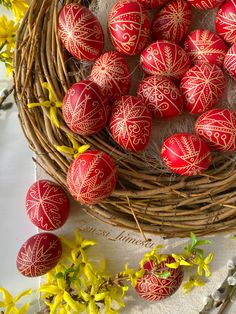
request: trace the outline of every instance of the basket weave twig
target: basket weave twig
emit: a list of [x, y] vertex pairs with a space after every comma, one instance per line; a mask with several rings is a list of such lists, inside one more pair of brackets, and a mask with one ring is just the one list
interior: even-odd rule
[[[159, 234], [168, 237], [181, 237], [188, 236], [191, 231], [201, 235], [233, 230], [236, 226], [236, 175], [235, 162], [232, 156], [216, 156], [211, 167], [204, 175], [187, 178], [173, 175], [157, 167], [151, 169], [146, 167], [147, 158], [137, 154], [129, 154], [118, 149], [110, 137], [106, 129], [98, 134], [90, 137], [83, 137], [73, 134], [74, 138], [81, 144], [89, 143], [93, 148], [102, 150], [110, 154], [117, 164], [119, 173], [117, 188], [109, 199], [95, 206], [82, 207], [87, 213], [100, 220], [114, 225], [136, 229], [140, 228], [144, 231]], [[66, 174], [73, 157], [58, 152], [54, 147], [62, 145], [70, 146], [66, 134], [71, 132], [65, 124], [60, 113], [59, 118], [61, 125], [58, 129], [51, 123], [48, 108], [41, 108], [28, 109], [27, 103], [44, 101], [48, 99], [47, 93], [42, 87], [42, 83], [46, 81], [50, 84], [57, 98], [61, 101], [68, 88], [75, 82], [84, 78], [83, 70], [78, 71], [78, 64], [73, 59], [69, 58], [58, 37], [57, 30], [58, 15], [60, 2], [56, 0], [33, 0], [18, 33], [15, 60], [15, 96], [19, 111], [20, 121], [31, 148], [37, 154], [37, 162], [60, 184], [66, 188]]]

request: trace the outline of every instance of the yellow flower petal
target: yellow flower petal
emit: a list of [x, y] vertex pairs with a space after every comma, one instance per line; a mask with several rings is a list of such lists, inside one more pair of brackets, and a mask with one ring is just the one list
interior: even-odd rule
[[71, 253], [71, 254], [73, 261], [76, 261], [77, 260], [81, 249], [80, 248], [76, 248], [72, 250]]
[[27, 314], [29, 309], [30, 304], [26, 304], [22, 306], [19, 311], [19, 314]]
[[45, 285], [41, 286], [38, 290], [38, 292], [43, 292], [48, 293], [53, 295], [57, 295], [62, 293], [61, 289], [54, 285]]
[[199, 276], [202, 276], [203, 268], [202, 264], [201, 263], [198, 267], [198, 271], [197, 272]]
[[32, 293], [32, 289], [27, 289], [29, 290], [26, 290], [19, 294], [14, 298], [14, 303], [15, 303], [23, 297], [27, 295], [31, 295]]
[[192, 264], [184, 260], [181, 260], [180, 263], [180, 265], [187, 266], [192, 266]]
[[50, 107], [51, 104], [50, 101], [44, 101], [46, 102], [35, 103], [31, 103], [27, 104], [27, 107], [30, 109], [41, 106], [44, 107]]
[[57, 309], [60, 305], [63, 299], [63, 295], [57, 295], [54, 300], [52, 305], [50, 309], [50, 314], [56, 314], [57, 310]]
[[166, 263], [166, 266], [170, 268], [177, 269], [179, 266], [180, 265], [179, 262], [174, 262], [176, 263]]
[[15, 306], [13, 305], [15, 304], [12, 304], [6, 307], [6, 309], [5, 314], [18, 314], [19, 312]]
[[94, 300], [90, 300], [89, 304], [87, 308], [87, 313], [90, 314], [99, 314], [99, 311], [97, 306]]
[[206, 266], [204, 267], [205, 273], [205, 275], [207, 278], [211, 276], [211, 272], [209, 266], [204, 265]]
[[106, 296], [107, 296], [109, 292], [103, 292], [101, 293], [97, 293], [94, 298], [96, 302], [97, 301], [98, 302], [104, 300]]
[[51, 87], [48, 82], [43, 82], [42, 85], [42, 87], [48, 90], [49, 94], [49, 100], [52, 102], [56, 102], [57, 100], [53, 92]]
[[194, 281], [194, 285], [198, 287], [203, 286], [207, 283], [204, 282], [199, 280], [198, 281]]
[[185, 294], [189, 293], [193, 288], [194, 284], [195, 283], [191, 280], [189, 281], [184, 284], [183, 285], [183, 289]]
[[28, 4], [23, 0], [11, 0], [12, 9], [13, 13], [16, 18], [17, 22], [18, 21], [24, 16], [25, 12], [28, 7]]
[[80, 292], [82, 297], [85, 301], [89, 301], [90, 299], [90, 295], [84, 291], [82, 289]]
[[79, 155], [80, 154], [86, 152], [91, 146], [89, 144], [85, 144], [85, 145], [80, 146], [78, 150]]
[[84, 309], [82, 305], [83, 304], [81, 304], [78, 302], [77, 302], [74, 300], [73, 299], [68, 292], [65, 291], [63, 297], [64, 300], [73, 310], [77, 312], [77, 313], [82, 311]]
[[57, 109], [54, 105], [53, 108], [51, 105], [50, 110], [50, 118], [53, 124], [58, 128], [60, 127], [60, 125], [57, 115]]
[[74, 149], [70, 147], [64, 146], [56, 146], [56, 148], [57, 150], [66, 154], [74, 155]]
[[55, 101], [54, 103], [56, 108], [62, 108], [62, 102]]
[[96, 242], [91, 240], [84, 240], [81, 244], [81, 248], [86, 248], [84, 247], [92, 246], [96, 245]]
[[2, 46], [4, 44], [12, 44], [15, 42], [15, 38], [17, 30], [19, 26], [19, 24], [14, 24], [16, 23], [12, 20], [8, 20], [8, 18], [4, 15], [3, 14], [0, 18], [0, 46]]
[[204, 261], [206, 265], [207, 264], [208, 264], [212, 262], [214, 255], [214, 254], [212, 251], [205, 259]]
[[12, 302], [13, 302], [13, 298], [11, 294], [4, 288], [0, 288], [0, 292], [2, 293], [4, 302], [6, 303], [4, 304], [8, 304]]

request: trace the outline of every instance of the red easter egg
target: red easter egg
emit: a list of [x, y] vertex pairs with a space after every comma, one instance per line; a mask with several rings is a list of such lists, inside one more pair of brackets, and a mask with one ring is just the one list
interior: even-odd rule
[[198, 9], [206, 10], [215, 8], [216, 7], [221, 5], [225, 0], [187, 0], [191, 5]]
[[112, 100], [120, 97], [120, 96], [128, 94], [129, 90], [131, 86], [131, 77], [129, 67], [127, 62], [125, 58], [119, 53], [115, 51], [108, 51], [102, 55], [98, 58], [93, 66], [91, 73], [90, 80], [98, 84], [101, 88], [105, 96], [109, 96]]
[[138, 96], [140, 96], [154, 118], [169, 118], [177, 116], [182, 113], [183, 105], [183, 100], [180, 91], [172, 81], [166, 78], [158, 76], [149, 76], [139, 83], [137, 92]]
[[102, 51], [104, 47], [104, 35], [102, 27], [100, 23], [97, 19], [88, 8], [75, 3], [71, 3], [64, 6], [61, 11], [59, 16], [58, 29], [59, 36], [63, 44], [66, 48], [76, 59], [81, 60], [89, 60], [87, 61], [95, 60], [99, 56]]
[[189, 58], [187, 54], [181, 47], [176, 44], [167, 41], [161, 40], [163, 41], [157, 41], [148, 46], [142, 53], [140, 62], [143, 69], [147, 74], [158, 75], [174, 79], [180, 79], [189, 68], [190, 66], [190, 62]]
[[202, 29], [198, 29], [191, 32], [187, 37], [185, 41], [185, 48], [193, 64], [201, 63], [205, 62], [215, 64], [221, 66], [225, 57], [227, 51], [227, 47], [223, 41], [218, 35], [211, 31]]
[[84, 153], [80, 154], [71, 164], [67, 173], [67, 186], [69, 191], [75, 200], [82, 204], [96, 204], [109, 197], [115, 188], [116, 184], [116, 176], [117, 172], [115, 163], [109, 155], [101, 151], [95, 150], [89, 150]]
[[202, 63], [194, 66], [188, 71], [186, 72], [181, 81], [181, 90], [183, 94], [185, 105], [186, 110], [193, 114], [198, 114], [210, 109], [219, 101], [223, 94], [225, 86], [225, 80], [223, 71], [216, 65], [207, 63]]
[[211, 154], [209, 149], [205, 142], [197, 136], [193, 134], [183, 133], [177, 133], [167, 138], [164, 142], [161, 152], [162, 157], [167, 167], [176, 173], [185, 176], [190, 176], [197, 175], [201, 173], [209, 167], [211, 160]]
[[138, 0], [138, 2], [140, 2], [145, 8], [150, 9], [156, 9], [160, 7], [169, 1], [170, 0]]
[[69, 128], [74, 132], [80, 135], [85, 135], [85, 136], [97, 133], [105, 126], [108, 118], [109, 112], [109, 105], [108, 98], [104, 96], [102, 91], [100, 87], [95, 83], [91, 81], [87, 80], [82, 80], [77, 83], [73, 84], [67, 92], [63, 100], [63, 104], [62, 111], [64, 119]]
[[63, 189], [58, 185], [48, 180], [39, 180], [32, 185], [29, 189], [26, 196], [26, 205], [27, 213], [33, 224], [41, 229], [46, 230], [54, 230], [60, 228], [66, 221], [68, 217], [70, 204], [67, 196]]
[[187, 34], [192, 21], [192, 14], [190, 6], [185, 0], [173, 0], [166, 5], [155, 15], [154, 20], [152, 26], [152, 35], [154, 40], [160, 40], [162, 39], [177, 43], [178, 44]]
[[227, 152], [228, 151], [232, 151], [230, 152], [236, 151], [236, 112], [228, 109], [213, 109], [206, 112], [199, 117], [196, 123], [195, 128], [196, 133], [202, 138], [212, 150], [223, 151]]
[[224, 63], [224, 68], [231, 77], [236, 80], [236, 44], [234, 44], [228, 51], [225, 58]]
[[[184, 273], [182, 267], [180, 266], [175, 269], [167, 267], [165, 263], [174, 263], [175, 259], [171, 256], [168, 256], [166, 261], [164, 261], [157, 265], [154, 261], [149, 261], [144, 264], [145, 273], [142, 278], [139, 279], [135, 288], [136, 291], [140, 297], [148, 301], [153, 301], [162, 300], [167, 298], [174, 294], [178, 289], [183, 281]], [[170, 274], [168, 278], [161, 278], [160, 275], [168, 271]]]
[[55, 235], [51, 233], [44, 232], [44, 233], [35, 234], [26, 241], [24, 243], [21, 247], [17, 256], [16, 264], [19, 272], [23, 275], [27, 277], [35, 277], [44, 275], [56, 266], [62, 254], [62, 247], [60, 239]]
[[135, 0], [124, 0], [116, 3], [112, 8], [109, 15], [108, 22], [108, 27], [113, 45], [121, 53], [127, 55], [137, 55], [142, 51], [145, 46], [150, 34], [150, 22], [149, 17], [147, 12], [141, 4]]
[[221, 7], [217, 13], [215, 22], [216, 26], [216, 29], [218, 33], [228, 44], [233, 45], [236, 41], [236, 0], [229, 0], [231, 1], [226, 1]]
[[141, 98], [132, 96], [123, 96], [113, 104], [110, 120], [110, 127], [111, 133], [114, 139], [119, 145], [127, 150], [134, 152], [138, 152], [144, 150], [148, 144], [151, 135], [152, 125], [152, 120], [151, 115], [149, 111], [143, 102]]

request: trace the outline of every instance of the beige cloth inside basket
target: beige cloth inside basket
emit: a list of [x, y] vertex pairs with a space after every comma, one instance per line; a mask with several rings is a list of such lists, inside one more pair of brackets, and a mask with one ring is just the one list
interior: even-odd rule
[[[198, 117], [185, 113], [176, 119], [162, 120], [153, 120], [153, 128], [152, 137], [149, 145], [143, 154], [151, 155], [156, 161], [162, 165], [162, 162], [160, 156], [160, 149], [165, 138], [177, 132], [194, 132], [194, 123]], [[108, 37], [107, 22], [107, 18], [110, 10], [117, 1], [115, 0], [98, 0], [92, 8], [93, 11], [101, 23], [102, 23], [106, 38], [106, 42], [105, 49], [107, 50], [114, 49]], [[205, 11], [202, 11], [192, 8], [193, 16], [193, 22], [190, 30], [199, 29], [207, 29], [215, 32], [215, 17], [217, 9]], [[223, 97], [216, 107], [222, 107], [236, 109], [236, 82], [231, 79], [227, 74], [226, 76], [227, 86]], [[136, 88], [137, 84], [143, 76], [141, 68], [138, 66], [139, 62], [139, 57], [129, 58], [128, 59], [131, 68], [133, 85], [131, 90], [131, 94], [136, 95]], [[154, 166], [150, 164], [150, 168]], [[152, 16], [154, 13], [150, 13]]]

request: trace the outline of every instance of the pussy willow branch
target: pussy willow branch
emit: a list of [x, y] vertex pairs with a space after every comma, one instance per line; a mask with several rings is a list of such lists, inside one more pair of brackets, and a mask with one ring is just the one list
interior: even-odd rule
[[13, 105], [13, 103], [12, 102], [4, 103], [8, 97], [12, 94], [14, 88], [13, 87], [7, 90], [6, 88], [4, 91], [3, 91], [1, 96], [0, 97], [0, 110], [5, 110], [10, 109]]
[[208, 296], [207, 302], [204, 307], [199, 313], [200, 314], [208, 314], [214, 309], [219, 308], [219, 310], [217, 314], [224, 314], [226, 309], [232, 301], [233, 296], [236, 292], [236, 285], [232, 286], [228, 284], [228, 278], [231, 276], [236, 275], [236, 262], [235, 262], [233, 267], [228, 269], [228, 273], [227, 276], [220, 286], [212, 295]]

